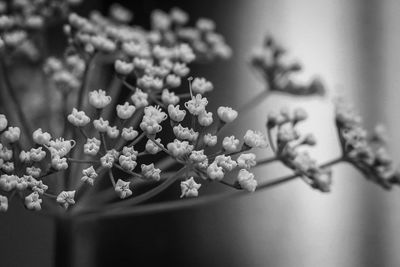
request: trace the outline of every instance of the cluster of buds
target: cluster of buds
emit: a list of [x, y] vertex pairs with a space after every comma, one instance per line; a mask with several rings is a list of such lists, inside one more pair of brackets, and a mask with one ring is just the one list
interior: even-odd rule
[[389, 189], [395, 184], [400, 184], [400, 174], [393, 160], [387, 150], [387, 138], [384, 130], [381, 126], [377, 126], [374, 132], [371, 134], [362, 126], [360, 116], [358, 116], [350, 106], [343, 101], [337, 101], [336, 108], [336, 124], [339, 134], [339, 138], [345, 158], [364, 174], [367, 179], [378, 184], [384, 188]]
[[279, 92], [298, 96], [321, 95], [325, 93], [324, 87], [319, 78], [315, 78], [307, 83], [303, 83], [296, 79], [296, 74], [302, 70], [302, 66], [298, 62], [294, 61], [287, 55], [287, 51], [270, 36], [267, 35], [262, 46], [254, 51], [251, 57], [250, 63], [251, 65], [268, 85], [266, 89], [272, 92]]
[[16, 0], [6, 1], [2, 0], [0, 3], [0, 30], [1, 34], [0, 43], [0, 49], [6, 50], [5, 55], [16, 51], [23, 54], [31, 59], [37, 59], [39, 55], [39, 46], [33, 35], [48, 25], [61, 20], [66, 17], [71, 8], [81, 3], [81, 0], [70, 0], [52, 1], [48, 0], [40, 1], [22, 1]]
[[298, 108], [291, 113], [288, 109], [283, 109], [278, 113], [269, 113], [267, 121], [267, 128], [270, 133], [275, 130], [276, 134], [276, 138], [270, 141], [278, 160], [291, 169], [312, 187], [323, 192], [329, 192], [331, 183], [332, 181], [330, 168], [323, 168], [317, 164], [316, 160], [312, 159], [308, 153], [301, 148], [304, 146], [314, 146], [316, 143], [315, 137], [311, 134], [301, 134], [296, 128], [299, 122], [301, 122], [307, 119], [307, 114], [305, 110]]

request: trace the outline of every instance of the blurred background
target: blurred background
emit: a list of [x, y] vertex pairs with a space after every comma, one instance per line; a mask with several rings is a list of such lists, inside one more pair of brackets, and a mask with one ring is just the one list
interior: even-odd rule
[[[346, 164], [335, 169], [332, 193], [325, 194], [312, 190], [300, 180], [266, 191], [232, 200], [180, 211], [135, 217], [84, 222], [76, 227], [77, 239], [75, 245], [77, 266], [95, 266], [146, 265], [172, 262], [179, 266], [400, 266], [399, 208], [400, 196], [398, 188], [389, 193], [371, 183], [366, 182], [362, 176]], [[264, 130], [267, 112], [285, 106], [306, 108], [310, 115], [310, 120], [302, 126], [303, 131], [316, 133], [318, 145], [311, 153], [321, 162], [339, 156], [339, 150], [333, 120], [332, 96], [342, 94], [352, 101], [363, 116], [365, 125], [370, 129], [377, 123], [383, 123], [387, 126], [393, 141], [391, 145], [393, 155], [399, 160], [400, 142], [396, 137], [400, 135], [399, 111], [400, 53], [400, 2], [395, 0], [280, 0], [225, 1], [219, 0], [185, 1], [126, 0], [118, 2], [131, 8], [135, 14], [135, 23], [147, 25], [150, 12], [157, 7], [166, 10], [173, 6], [179, 6], [188, 12], [192, 18], [209, 17], [217, 22], [217, 31], [223, 34], [233, 49], [234, 55], [230, 61], [195, 67], [192, 75], [208, 77], [216, 87], [210, 102], [238, 107], [263, 90], [263, 85], [250, 70], [247, 63], [251, 50], [262, 42], [265, 34], [270, 33], [289, 50], [291, 55], [302, 62], [305, 70], [303, 79], [307, 79], [316, 74], [322, 78], [329, 91], [327, 98], [295, 98], [278, 95], [271, 96], [252, 111], [239, 119], [238, 136], [247, 128]], [[20, 205], [12, 204], [7, 214], [0, 214], [0, 244], [1, 266], [52, 266], [54, 229], [53, 220], [25, 211]], [[258, 179], [270, 179], [287, 173], [279, 164], [256, 171]], [[87, 1], [79, 12], [83, 13], [94, 7], [105, 12], [112, 1]], [[267, 157], [269, 152], [261, 152], [260, 157]]]

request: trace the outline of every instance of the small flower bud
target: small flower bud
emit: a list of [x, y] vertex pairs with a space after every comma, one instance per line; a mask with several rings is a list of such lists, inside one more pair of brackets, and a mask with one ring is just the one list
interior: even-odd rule
[[120, 179], [118, 179], [117, 183], [116, 181], [115, 191], [121, 199], [124, 199], [132, 195], [132, 192], [129, 187], [130, 187], [130, 182], [126, 182]]
[[219, 117], [219, 119], [225, 123], [229, 123], [233, 121], [237, 118], [238, 114], [238, 112], [229, 107], [220, 107], [217, 109], [217, 113]]
[[180, 185], [181, 189], [181, 193], [182, 192], [180, 197], [197, 197], [198, 195], [198, 190], [201, 186], [201, 184], [196, 183], [192, 176], [191, 178], [185, 181], [182, 181]]
[[105, 91], [100, 89], [100, 90], [91, 91], [89, 94], [89, 101], [90, 105], [91, 105], [97, 109], [102, 109], [106, 107], [111, 101], [111, 97], [106, 95], [106, 93]]

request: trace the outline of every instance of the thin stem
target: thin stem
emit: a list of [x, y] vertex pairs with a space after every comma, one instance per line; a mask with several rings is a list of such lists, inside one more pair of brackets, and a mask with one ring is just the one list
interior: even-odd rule
[[143, 139], [146, 135], [146, 134], [147, 133], [143, 132], [129, 144], [126, 146], [129, 147], [134, 146]]
[[143, 176], [141, 174], [134, 172], [123, 169], [119, 164], [115, 163], [114, 162], [113, 166], [128, 174], [137, 178], [143, 178]]
[[112, 184], [115, 189], [116, 186], [115, 179], [113, 173], [112, 174], [112, 170], [110, 167], [109, 172], [109, 177]]
[[4, 79], [5, 87], [7, 91], [10, 96], [13, 103], [15, 107], [16, 113], [21, 123], [24, 132], [28, 139], [28, 140], [32, 141], [32, 135], [31, 137], [32, 129], [24, 112], [21, 107], [22, 106], [15, 92], [16, 92], [15, 87], [14, 89], [10, 80], [9, 74], [7, 70], [7, 67], [3, 59], [0, 59], [0, 65], [2, 73]]
[[264, 159], [259, 161], [258, 160], [256, 164], [257, 166], [259, 165], [263, 165], [271, 163], [275, 161], [277, 161], [280, 159], [277, 157], [272, 157], [270, 158]]
[[276, 148], [274, 140], [272, 136], [272, 129], [268, 127], [267, 130], [267, 135], [271, 149], [274, 153], [276, 152]]
[[159, 185], [148, 191], [147, 192], [135, 197], [129, 199], [125, 201], [111, 204], [107, 206], [106, 205], [106, 210], [110, 210], [114, 208], [117, 209], [123, 208], [123, 207], [136, 205], [148, 200], [164, 191], [166, 189], [171, 185], [177, 180], [179, 179], [181, 175], [185, 172], [187, 167], [183, 167], [169, 178]]
[[[97, 213], [93, 214], [86, 214], [82, 216], [86, 219], [95, 218], [105, 218], [110, 217], [114, 218], [124, 216], [133, 215], [148, 214], [158, 212], [166, 212], [179, 209], [189, 208], [193, 209], [193, 208], [198, 206], [211, 204], [216, 202], [237, 196], [244, 196], [250, 194], [242, 190], [229, 191], [230, 192], [190, 199], [182, 199], [151, 204], [141, 205], [133, 207], [129, 209], [119, 209], [103, 212], [99, 214]], [[257, 189], [253, 194], [265, 190], [292, 180], [298, 177], [298, 174], [292, 174], [287, 176], [279, 178], [269, 182], [259, 185]], [[327, 167], [331, 165], [336, 164], [340, 162], [346, 162], [346, 160], [342, 158], [339, 158], [320, 165], [322, 167]]]
[[161, 144], [157, 141], [155, 140], [154, 136], [147, 136], [148, 138], [149, 139], [155, 144], [162, 150], [166, 153], [172, 157], [174, 156]]
[[79, 90], [79, 93], [77, 101], [77, 109], [80, 110], [81, 110], [84, 102], [87, 85], [89, 81], [89, 78], [90, 70], [92, 67], [96, 54], [94, 54], [90, 56], [86, 63], [86, 67], [84, 72], [83, 75], [82, 82], [81, 86]]
[[87, 160], [83, 160], [71, 158], [67, 158], [68, 161], [72, 163], [83, 164], [96, 164], [100, 163], [99, 161]]
[[81, 134], [87, 139], [89, 138], [88, 135], [82, 127], [78, 127]]

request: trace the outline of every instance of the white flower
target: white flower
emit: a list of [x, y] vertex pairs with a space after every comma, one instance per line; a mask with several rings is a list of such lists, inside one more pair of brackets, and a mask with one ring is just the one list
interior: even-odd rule
[[192, 115], [198, 115], [204, 112], [208, 102], [207, 98], [204, 97], [203, 98], [201, 94], [197, 94], [196, 97], [192, 97], [192, 99], [186, 102], [185, 101], [185, 106]]
[[90, 122], [90, 118], [86, 115], [84, 111], [79, 111], [75, 108], [73, 108], [73, 110], [71, 114], [69, 114], [67, 118], [69, 122], [73, 125], [77, 127], [83, 127], [87, 125]]
[[166, 85], [170, 87], [171, 88], [176, 88], [180, 86], [181, 84], [181, 78], [178, 76], [173, 74], [169, 74], [168, 76], [167, 74], [166, 81]]
[[19, 140], [21, 132], [19, 127], [9, 127], [3, 134], [4, 139], [8, 142], [11, 143], [13, 143]]
[[168, 89], [164, 89], [162, 92], [161, 97], [162, 102], [166, 105], [175, 105], [179, 103], [180, 99], [178, 96], [176, 96], [174, 92], [170, 92]]
[[[163, 80], [157, 77], [154, 77], [151, 75], [146, 74], [138, 79], [137, 82], [138, 87], [149, 90], [154, 90], [158, 91], [162, 89], [163, 85]], [[153, 66], [153, 70], [157, 70], [154, 68]]]
[[237, 159], [238, 167], [241, 168], [246, 169], [250, 169], [250, 168], [255, 166], [256, 164], [256, 155], [253, 153], [242, 153]]
[[201, 184], [197, 184], [193, 178], [192, 176], [191, 178], [185, 181], [182, 181], [180, 185], [181, 187], [181, 191], [182, 193], [180, 197], [197, 197], [198, 195], [198, 190], [201, 186]]
[[184, 127], [180, 124], [177, 124], [179, 125], [173, 127], [173, 131], [176, 137], [181, 140], [187, 140], [191, 142], [192, 142], [196, 141], [199, 135], [199, 133], [194, 131], [193, 129], [190, 129], [186, 127]]
[[138, 108], [144, 107], [149, 105], [148, 100], [148, 94], [143, 92], [143, 91], [137, 88], [134, 94], [132, 94], [131, 99], [135, 106]]
[[217, 109], [217, 112], [219, 119], [225, 123], [229, 123], [233, 121], [237, 118], [238, 114], [238, 112], [229, 107], [222, 107], [222, 106]]
[[97, 50], [108, 53], [115, 51], [116, 47], [116, 45], [112, 40], [100, 35], [95, 35], [90, 37], [90, 42], [96, 50]]
[[215, 159], [215, 161], [214, 161], [217, 165], [221, 167], [226, 171], [232, 171], [235, 167], [236, 169], [237, 164], [235, 160], [232, 160], [230, 156], [220, 155], [218, 155]]
[[190, 71], [190, 70], [185, 63], [181, 63], [177, 62], [173, 67], [173, 72], [180, 77], [184, 77], [188, 75]]
[[210, 126], [213, 122], [213, 114], [211, 112], [207, 112], [205, 111], [201, 113], [200, 113], [198, 117], [198, 121], [200, 125], [205, 127]]
[[104, 156], [100, 158], [101, 165], [106, 168], [112, 168], [113, 165], [115, 161], [115, 158], [113, 154], [108, 151]]
[[181, 122], [184, 118], [186, 114], [186, 111], [184, 110], [180, 110], [179, 108], [180, 106], [178, 105], [174, 107], [173, 105], [169, 105], [168, 108], [168, 113], [170, 117], [170, 119], [176, 122]]
[[50, 151], [52, 156], [59, 155], [57, 156], [63, 157], [68, 154], [71, 150], [76, 144], [77, 143], [73, 140], [65, 140], [62, 138], [58, 138], [58, 139], [50, 141], [48, 146], [46, 146]]
[[7, 173], [11, 173], [15, 170], [14, 166], [14, 162], [4, 162], [2, 165], [2, 169]]
[[198, 94], [203, 94], [212, 90], [213, 90], [213, 84], [209, 81], [208, 81], [204, 78], [200, 78], [196, 77], [193, 81], [192, 83], [192, 87], [193, 93]]
[[109, 126], [109, 122], [108, 120], [104, 120], [104, 119], [100, 117], [98, 120], [94, 120], [93, 123], [94, 126], [97, 131], [102, 132], [107, 132], [107, 130]]
[[279, 143], [287, 143], [292, 141], [298, 138], [298, 136], [299, 136], [297, 132], [291, 124], [284, 124], [279, 127], [277, 135], [277, 139]]
[[294, 118], [293, 118], [296, 123], [307, 119], [308, 116], [306, 111], [302, 108], [296, 108], [294, 111]]
[[106, 93], [104, 90], [98, 89], [100, 90], [97, 90], [89, 92], [89, 104], [98, 109], [102, 109], [106, 107], [111, 101], [111, 97], [106, 95]]
[[135, 153], [132, 157], [132, 155], [120, 155], [119, 158], [119, 163], [124, 170], [133, 171], [137, 164], [136, 160], [136, 156]]
[[25, 175], [22, 177], [17, 177], [17, 181], [16, 188], [17, 189], [21, 191], [25, 190], [26, 188], [27, 190], [28, 184], [28, 180], [29, 180], [33, 177], [25, 176]]
[[151, 24], [153, 29], [157, 30], [164, 31], [170, 28], [171, 22], [170, 16], [161, 10], [157, 10], [159, 9], [155, 10], [151, 13]]
[[124, 76], [129, 74], [133, 71], [134, 67], [134, 64], [132, 63], [130, 63], [117, 59], [114, 64], [115, 71], [119, 74]]
[[1, 157], [4, 161], [8, 161], [11, 160], [13, 156], [13, 152], [12, 150], [7, 148], [0, 143], [0, 159]]
[[0, 195], [0, 212], [6, 212], [8, 209], [8, 198], [5, 196]]
[[132, 20], [133, 16], [133, 13], [129, 10], [121, 5], [117, 3], [113, 3], [110, 8], [110, 16], [114, 19], [120, 22], [124, 23], [128, 23]]
[[26, 197], [25, 198], [25, 205], [27, 209], [32, 210], [38, 211], [42, 209], [41, 208], [42, 199], [39, 198], [39, 194], [36, 192], [34, 192], [32, 193]]
[[215, 30], [216, 27], [215, 22], [207, 18], [199, 18], [197, 22], [196, 21], [196, 26], [199, 30], [207, 32], [211, 32]]
[[116, 126], [110, 127], [112, 126], [108, 126], [107, 129], [107, 133], [108, 137], [111, 137], [109, 138], [114, 139], [118, 137], [119, 135], [119, 131], [117, 127]]
[[237, 180], [242, 188], [250, 192], [254, 192], [258, 184], [256, 180], [254, 178], [254, 174], [253, 174], [249, 172], [245, 169], [241, 169], [238, 174], [237, 179]]
[[29, 152], [29, 159], [35, 162], [39, 162], [43, 160], [45, 158], [46, 154], [46, 152], [42, 150], [42, 147], [38, 147], [37, 149], [32, 148]]
[[62, 191], [57, 197], [56, 201], [60, 204], [67, 210], [70, 205], [74, 205], [75, 203], [74, 196], [75, 198], [75, 190], [73, 191]]
[[207, 173], [208, 177], [212, 180], [217, 180], [219, 181], [223, 179], [224, 177], [224, 175], [223, 168], [219, 166], [214, 162], [210, 164], [207, 169]]
[[99, 151], [101, 143], [102, 142], [94, 137], [92, 138], [88, 138], [85, 144], [84, 145], [84, 152], [85, 154], [95, 156]]
[[53, 155], [51, 161], [51, 165], [54, 169], [59, 171], [64, 170], [66, 170], [68, 167], [67, 159], [62, 157], [59, 155]]
[[176, 139], [175, 140], [167, 145], [167, 148], [171, 153], [174, 157], [181, 157], [190, 153], [193, 149], [193, 145], [190, 145], [189, 142], [185, 141], [180, 141]]
[[144, 117], [145, 117], [156, 120], [158, 122], [156, 123], [161, 123], [163, 121], [168, 117], [166, 113], [162, 111], [162, 109], [158, 106], [149, 106], [144, 109]]
[[36, 178], [40, 176], [41, 170], [40, 168], [36, 167], [31, 166], [33, 167], [28, 167], [26, 168], [26, 172], [28, 175]]
[[91, 185], [95, 184], [94, 183], [95, 178], [96, 179], [98, 175], [93, 167], [94, 166], [90, 166], [89, 168], [81, 170], [83, 175], [81, 179], [82, 182], [85, 182]]
[[225, 151], [229, 153], [235, 152], [239, 150], [239, 146], [240, 142], [239, 140], [234, 137], [236, 136], [228, 136], [230, 137], [226, 137], [223, 139], [222, 146]]
[[121, 135], [124, 140], [129, 141], [133, 140], [134, 139], [138, 136], [138, 132], [137, 131], [132, 128], [134, 127], [130, 127], [128, 128], [124, 128], [122, 129], [122, 133]]
[[181, 60], [182, 61], [185, 63], [189, 63], [195, 60], [196, 57], [194, 53], [192, 48], [187, 44], [185, 43], [181, 43], [178, 47], [174, 48], [176, 49], [176, 53]]
[[135, 106], [131, 105], [127, 102], [125, 102], [124, 105], [117, 105], [116, 109], [117, 111], [117, 116], [121, 119], [125, 120], [130, 118], [132, 116], [136, 109]]
[[10, 175], [4, 174], [0, 176], [0, 189], [2, 189], [4, 191], [8, 192], [12, 190], [16, 187], [17, 183], [17, 179], [18, 177], [14, 175]]
[[155, 168], [153, 163], [152, 163], [148, 165], [144, 164], [141, 165], [142, 173], [145, 178], [150, 179], [157, 181], [161, 180], [160, 179], [160, 174], [161, 170], [157, 168]]
[[253, 148], [263, 148], [267, 146], [267, 140], [265, 135], [258, 131], [247, 130], [247, 131], [244, 137], [244, 142], [248, 147]]
[[8, 125], [8, 121], [5, 115], [4, 114], [0, 114], [0, 132], [1, 132], [6, 129]]
[[30, 156], [30, 152], [22, 151], [21, 151], [19, 155], [19, 158], [21, 162], [25, 163], [29, 163], [31, 161]]
[[[149, 139], [146, 144], [145, 149], [148, 153], [152, 154], [156, 154], [162, 150], [159, 146], [156, 145], [153, 141]], [[156, 141], [163, 146], [161, 143], [161, 139], [159, 138], [158, 138], [154, 141]]]
[[29, 186], [31, 186], [33, 191], [34, 191], [41, 195], [44, 194], [45, 190], [46, 192], [48, 188], [49, 187], [42, 182], [44, 181], [39, 181], [32, 179], [31, 179], [27, 182], [29, 182]]
[[182, 25], [187, 23], [189, 19], [189, 18], [188, 14], [179, 8], [177, 7], [173, 7], [170, 11], [170, 17], [174, 23], [179, 24], [177, 25]]
[[51, 135], [47, 132], [42, 132], [42, 130], [43, 129], [39, 128], [38, 129], [34, 131], [32, 135], [34, 142], [40, 145], [48, 145], [50, 140], [51, 140]]
[[124, 199], [132, 195], [132, 192], [129, 187], [130, 187], [130, 182], [126, 182], [120, 179], [118, 179], [117, 183], [116, 181], [115, 191], [121, 199]]
[[191, 153], [189, 158], [194, 162], [199, 163], [199, 162], [203, 162], [207, 160], [207, 156], [204, 154], [204, 150], [193, 150]]
[[147, 117], [148, 116], [143, 116], [143, 119], [141, 123], [140, 124], [140, 128], [149, 135], [153, 135], [161, 131], [162, 129], [162, 127], [155, 119]]
[[205, 136], [204, 134], [203, 140], [206, 146], [210, 146], [211, 147], [216, 145], [217, 141], [217, 136], [215, 135], [213, 135], [209, 133], [208, 132]]

